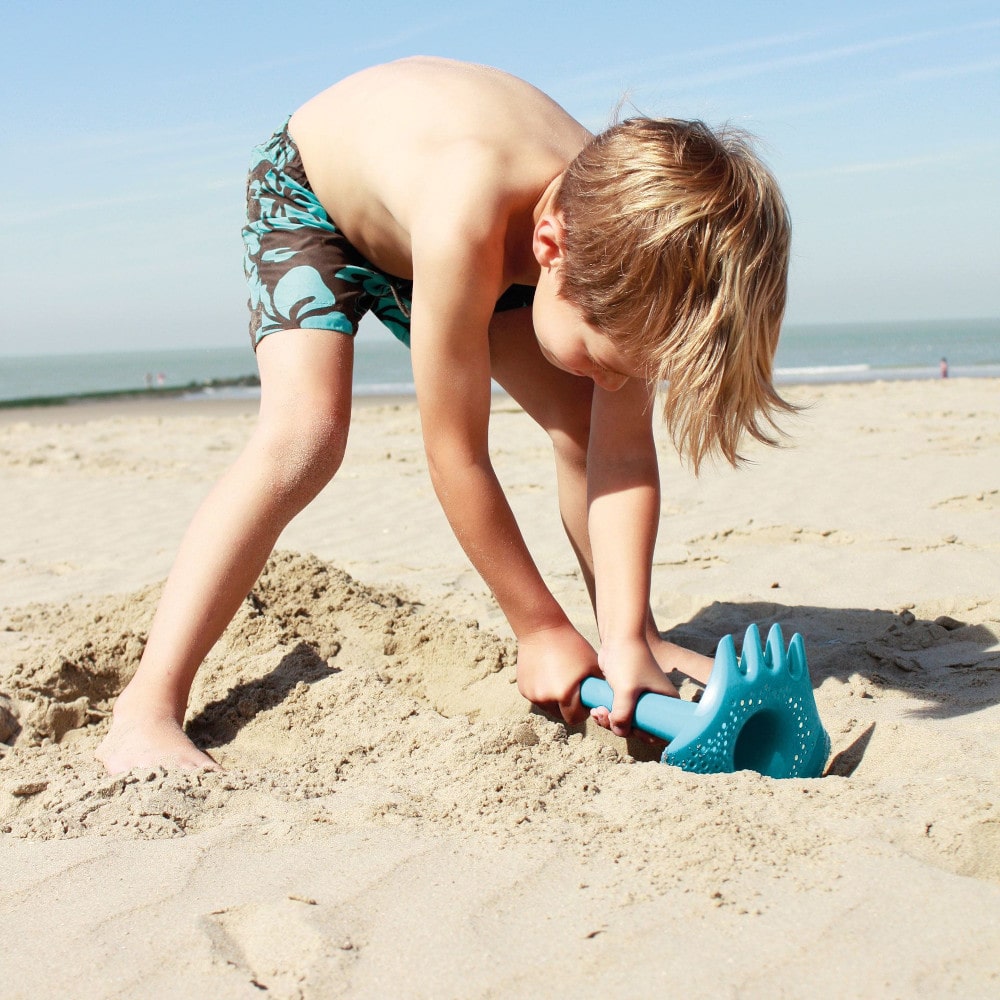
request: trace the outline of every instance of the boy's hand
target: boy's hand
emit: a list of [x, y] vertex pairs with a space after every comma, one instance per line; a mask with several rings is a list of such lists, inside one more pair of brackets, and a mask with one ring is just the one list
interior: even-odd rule
[[678, 690], [658, 665], [645, 638], [606, 641], [602, 646], [599, 659], [601, 669], [614, 692], [613, 711], [609, 713], [606, 708], [595, 708], [590, 713], [596, 723], [620, 736], [629, 736], [632, 728], [632, 718], [639, 696], [648, 691], [678, 698]]
[[516, 670], [518, 689], [521, 695], [549, 714], [561, 717], [568, 725], [575, 725], [587, 719], [588, 711], [580, 699], [580, 685], [587, 676], [600, 676], [597, 653], [572, 625], [566, 624], [531, 633], [518, 639], [517, 666]]

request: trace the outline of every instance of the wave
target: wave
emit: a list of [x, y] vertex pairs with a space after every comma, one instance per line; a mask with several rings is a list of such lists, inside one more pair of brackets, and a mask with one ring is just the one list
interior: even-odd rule
[[774, 372], [775, 376], [783, 378], [812, 377], [817, 377], [855, 376], [870, 371], [872, 366], [865, 364], [850, 364], [846, 365], [825, 365], [815, 366], [781, 367], [776, 368]]

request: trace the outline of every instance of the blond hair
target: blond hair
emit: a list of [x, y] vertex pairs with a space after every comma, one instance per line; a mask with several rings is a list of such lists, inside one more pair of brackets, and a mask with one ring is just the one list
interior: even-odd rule
[[651, 380], [667, 382], [664, 416], [678, 451], [691, 460], [696, 472], [704, 457], [719, 452], [733, 465], [741, 461], [738, 446], [744, 432], [767, 444], [775, 444], [776, 412], [795, 410], [778, 395], [772, 383], [773, 360], [786, 298], [790, 229], [789, 212], [774, 178], [754, 153], [747, 133], [732, 128], [715, 132], [702, 122], [640, 118], [619, 122], [589, 143], [566, 170], [555, 202], [563, 217], [565, 242], [561, 294], [643, 368]]

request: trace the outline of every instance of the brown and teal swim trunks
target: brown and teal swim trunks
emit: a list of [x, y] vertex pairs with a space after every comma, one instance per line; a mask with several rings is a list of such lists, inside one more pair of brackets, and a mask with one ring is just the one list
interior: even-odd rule
[[[354, 336], [361, 318], [370, 311], [403, 343], [409, 347], [412, 282], [390, 275], [369, 262], [350, 244], [313, 193], [287, 123], [266, 142], [253, 150], [247, 184], [247, 221], [243, 231], [245, 250], [244, 266], [250, 293], [250, 333], [254, 349], [263, 337], [278, 330], [299, 328], [324, 329]], [[535, 288], [515, 284], [499, 298], [496, 311], [531, 306]]]

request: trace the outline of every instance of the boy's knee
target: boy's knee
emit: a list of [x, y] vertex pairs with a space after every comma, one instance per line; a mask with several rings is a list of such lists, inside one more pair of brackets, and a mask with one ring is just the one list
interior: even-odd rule
[[300, 423], [284, 422], [276, 426], [263, 426], [258, 428], [258, 444], [265, 457], [274, 490], [292, 500], [306, 503], [325, 486], [340, 468], [345, 453], [348, 433], [347, 421], [314, 416]]

